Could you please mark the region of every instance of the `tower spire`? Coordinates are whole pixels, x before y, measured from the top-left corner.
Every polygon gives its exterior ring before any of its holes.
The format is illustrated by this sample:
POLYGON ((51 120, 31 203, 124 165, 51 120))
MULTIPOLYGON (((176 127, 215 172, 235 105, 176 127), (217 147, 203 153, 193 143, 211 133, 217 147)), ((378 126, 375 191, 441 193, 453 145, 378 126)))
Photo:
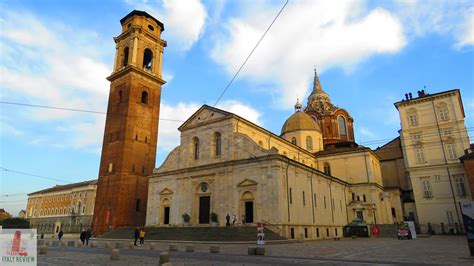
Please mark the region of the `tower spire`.
POLYGON ((314 77, 313 88, 313 92, 323 92, 317 72, 316 66, 314 66, 314 77))

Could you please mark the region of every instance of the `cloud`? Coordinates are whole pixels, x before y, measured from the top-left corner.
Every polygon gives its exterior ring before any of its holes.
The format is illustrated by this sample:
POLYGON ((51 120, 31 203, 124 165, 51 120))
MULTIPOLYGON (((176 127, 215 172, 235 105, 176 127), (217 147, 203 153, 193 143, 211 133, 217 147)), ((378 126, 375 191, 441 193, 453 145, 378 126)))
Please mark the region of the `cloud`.
MULTIPOLYGON (((85 29, 79 30, 52 20, 45 21, 27 12, 17 11, 7 11, 2 13, 3 20, 0 35, 2 54, 0 62, 0 80, 1 96, 3 100, 24 102, 40 105, 100 111, 105 111, 110 83, 104 78, 111 73, 110 65, 97 59, 109 52, 100 49, 106 41, 110 44, 108 48, 113 52, 113 44, 108 40, 101 40, 96 32, 85 29)), ((50 145, 59 148, 74 148, 97 152, 97 148, 102 140, 104 117, 76 112, 24 107, 17 113, 13 107, 1 115, 17 118, 8 120, 3 128, 17 129, 9 133, 24 132, 16 135, 35 145, 50 145), (26 129, 30 125, 36 129, 46 127, 48 133, 43 136, 36 136, 36 132, 26 129), (69 133, 61 135, 61 145, 57 144, 58 135, 65 131, 69 133), (17 126, 16 120, 28 122, 17 126)), ((114 58, 109 58, 111 63, 114 58)))
POLYGON ((448 1, 419 1, 413 0, 411 1, 397 1, 391 9, 403 22, 406 27, 406 32, 409 38, 415 38, 432 33, 447 35, 452 35, 456 41, 453 47, 458 48, 474 44, 474 32, 473 28, 474 22, 474 7, 471 1, 466 0, 448 1))
POLYGON ((175 48, 178 47, 178 50, 186 51, 190 49, 203 33, 205 28, 205 24, 207 17, 207 11, 203 4, 198 0, 172 0, 152 1, 150 2, 146 0, 126 0, 125 2, 133 6, 134 8, 147 10, 152 15, 164 23, 165 29, 163 36, 168 41, 171 48, 175 48))
MULTIPOLYGON (((166 152, 170 151, 175 147, 179 145, 180 137, 180 133, 177 128, 182 125, 189 117, 201 107, 200 104, 191 102, 189 103, 185 103, 181 102, 175 105, 171 105, 162 101, 160 109, 160 118, 164 118, 169 119, 183 121, 183 122, 160 120, 158 134, 158 146, 157 148, 158 152, 166 152)), ((248 105, 237 101, 224 101, 216 107, 232 113, 234 113, 244 118, 257 124, 261 124, 259 119, 261 115, 259 111, 248 105)))
MULTIPOLYGON (((241 73, 240 78, 249 78, 258 83, 273 83, 278 86, 279 97, 278 104, 287 108, 291 108, 295 98, 307 94, 309 88, 313 65, 317 66, 320 73, 331 67, 340 67, 349 70, 365 59, 375 54, 392 53, 399 51, 406 43, 402 26, 398 18, 383 8, 376 8, 364 13, 362 3, 351 1, 297 1, 289 4, 255 52, 241 73)), ((277 13, 281 6, 273 6, 265 2, 260 2, 246 10, 242 16, 229 19, 225 25, 226 33, 216 37, 216 41, 210 56, 218 63, 224 66, 229 74, 233 74, 237 70, 277 13)))

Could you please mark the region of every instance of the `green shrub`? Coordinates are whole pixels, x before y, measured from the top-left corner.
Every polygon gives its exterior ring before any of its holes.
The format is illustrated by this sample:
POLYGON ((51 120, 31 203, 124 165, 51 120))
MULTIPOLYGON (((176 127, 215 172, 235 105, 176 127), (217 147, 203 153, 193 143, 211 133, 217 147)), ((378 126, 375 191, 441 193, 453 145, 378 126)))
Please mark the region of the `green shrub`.
POLYGON ((211 212, 210 214, 210 218, 211 222, 216 222, 217 224, 218 220, 218 216, 215 212, 211 212))
POLYGON ((4 228, 6 229, 9 228, 30 228, 30 223, 27 219, 15 217, 16 218, 7 218, 3 220, 0 221, 0 225, 4 228))
POLYGON ((185 223, 189 223, 190 219, 190 218, 189 214, 185 213, 182 215, 182 218, 185 223))

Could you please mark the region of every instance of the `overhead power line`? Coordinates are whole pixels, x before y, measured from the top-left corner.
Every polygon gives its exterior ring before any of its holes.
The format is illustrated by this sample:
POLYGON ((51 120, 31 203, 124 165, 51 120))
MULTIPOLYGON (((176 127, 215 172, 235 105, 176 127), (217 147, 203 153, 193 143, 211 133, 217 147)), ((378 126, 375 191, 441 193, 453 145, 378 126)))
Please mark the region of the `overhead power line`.
POLYGON ((261 42, 268 32, 280 15, 288 3, 290 1, 288 0, 286 2, 275 17, 271 23, 261 37, 242 64, 232 78, 224 89, 223 91, 216 101, 213 106, 215 107, 229 88, 235 79, 254 52, 261 42))
MULTIPOLYGON (((31 104, 15 102, 4 101, 0 101, 0 104, 4 104, 22 106, 32 107, 39 108, 57 110, 79 112, 97 114, 114 115, 125 116, 143 118, 150 119, 154 119, 153 117, 149 117, 132 115, 126 114, 110 113, 98 111, 71 108, 61 107, 42 105, 31 104)), ((163 118, 157 118, 160 120, 164 121, 181 122, 186 122, 184 121, 175 119, 163 118)))
POLYGON ((33 174, 28 173, 14 170, 8 169, 4 167, 0 167, 0 171, 9 172, 18 174, 28 176, 38 177, 40 178, 52 180, 57 181, 64 183, 70 183, 70 181, 61 179, 54 178, 42 176, 41 175, 33 174))

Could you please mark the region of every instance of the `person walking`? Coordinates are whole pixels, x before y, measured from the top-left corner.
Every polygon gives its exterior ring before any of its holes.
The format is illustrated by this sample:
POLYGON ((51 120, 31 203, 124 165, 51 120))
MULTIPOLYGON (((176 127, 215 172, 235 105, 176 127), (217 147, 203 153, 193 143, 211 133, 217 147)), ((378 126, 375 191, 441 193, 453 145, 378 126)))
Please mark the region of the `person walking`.
POLYGON ((80 234, 80 239, 83 245, 85 244, 86 234, 85 230, 84 232, 83 230, 80 234))
POLYGON ((92 234, 92 232, 90 228, 86 231, 85 236, 86 246, 88 246, 90 238, 91 238, 92 234))
POLYGON ((139 235, 140 239, 140 246, 144 245, 145 232, 144 228, 141 228, 139 235))
POLYGON ((137 246, 137 241, 139 237, 140 231, 138 227, 136 229, 135 227, 134 236, 134 246, 137 246))
POLYGON ((58 234, 58 238, 60 242, 61 240, 61 239, 63 236, 63 232, 61 229, 59 233, 58 234))

